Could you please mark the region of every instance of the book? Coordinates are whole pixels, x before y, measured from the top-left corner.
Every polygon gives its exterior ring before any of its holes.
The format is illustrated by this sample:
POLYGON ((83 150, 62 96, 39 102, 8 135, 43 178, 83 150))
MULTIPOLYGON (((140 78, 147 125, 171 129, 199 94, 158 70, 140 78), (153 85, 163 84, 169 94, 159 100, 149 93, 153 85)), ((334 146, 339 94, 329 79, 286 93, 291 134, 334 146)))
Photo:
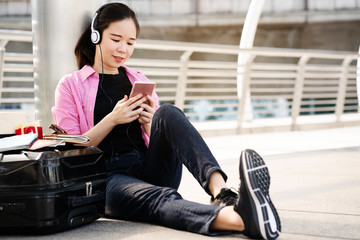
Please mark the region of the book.
POLYGON ((43 136, 45 140, 59 140, 63 142, 79 144, 85 144, 89 142, 89 138, 87 136, 81 135, 63 134, 47 134, 43 136))
POLYGON ((61 145, 62 141, 60 140, 50 140, 38 139, 28 148, 31 150, 35 150, 47 147, 56 147, 60 145, 61 145))
POLYGON ((8 137, 2 138, 0 140, 0 152, 10 151, 12 150, 29 149, 33 143, 37 140, 38 137, 36 133, 27 133, 29 134, 16 135, 8 137))

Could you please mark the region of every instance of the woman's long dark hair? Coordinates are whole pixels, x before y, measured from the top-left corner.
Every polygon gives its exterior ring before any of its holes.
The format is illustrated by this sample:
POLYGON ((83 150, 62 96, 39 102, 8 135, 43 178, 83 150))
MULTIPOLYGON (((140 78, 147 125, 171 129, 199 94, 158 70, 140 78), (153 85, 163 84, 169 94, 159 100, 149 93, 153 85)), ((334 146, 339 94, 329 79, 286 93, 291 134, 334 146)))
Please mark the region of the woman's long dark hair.
MULTIPOLYGON (((140 33, 140 28, 135 12, 128 7, 124 4, 120 3, 112 3, 105 6, 101 10, 98 14, 96 18, 94 29, 98 31, 102 35, 103 31, 113 22, 130 18, 133 20, 136 27, 136 37, 138 37, 140 33)), ((92 43, 91 38, 91 22, 86 29, 82 34, 79 39, 76 45, 74 53, 75 53, 79 69, 86 65, 94 66, 95 52, 96 48, 94 43, 92 43)))

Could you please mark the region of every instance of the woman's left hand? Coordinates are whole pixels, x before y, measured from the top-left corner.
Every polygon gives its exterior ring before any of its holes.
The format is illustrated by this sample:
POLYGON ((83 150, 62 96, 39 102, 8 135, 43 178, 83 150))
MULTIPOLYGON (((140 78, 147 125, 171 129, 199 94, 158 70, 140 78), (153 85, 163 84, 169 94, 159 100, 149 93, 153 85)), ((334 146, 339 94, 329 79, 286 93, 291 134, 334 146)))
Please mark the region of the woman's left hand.
POLYGON ((139 122, 143 127, 148 136, 150 136, 151 125, 153 117, 155 113, 155 103, 152 97, 148 95, 147 98, 149 102, 149 104, 145 103, 143 103, 139 106, 144 109, 140 114, 139 118, 138 119, 139 122))

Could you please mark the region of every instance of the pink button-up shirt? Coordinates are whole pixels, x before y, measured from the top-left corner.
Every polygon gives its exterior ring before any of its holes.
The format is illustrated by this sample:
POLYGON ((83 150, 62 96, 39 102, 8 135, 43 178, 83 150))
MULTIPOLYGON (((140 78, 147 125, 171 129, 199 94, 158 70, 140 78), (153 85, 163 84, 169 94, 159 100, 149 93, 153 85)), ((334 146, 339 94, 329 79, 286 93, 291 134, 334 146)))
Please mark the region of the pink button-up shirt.
MULTIPOLYGON (((94 126, 94 108, 98 89, 99 75, 92 67, 85 65, 83 68, 63 77, 58 84, 55 93, 55 105, 52 109, 52 113, 56 124, 57 124, 70 134, 83 134, 94 126)), ((132 85, 133 85, 135 81, 149 81, 142 73, 134 69, 125 66, 121 66, 125 68, 127 75, 132 85)), ((142 127, 142 135, 146 145, 148 146, 149 142, 149 137, 142 127)), ((156 104, 156 110, 159 106, 159 100, 157 95, 155 92, 152 96, 156 104)))

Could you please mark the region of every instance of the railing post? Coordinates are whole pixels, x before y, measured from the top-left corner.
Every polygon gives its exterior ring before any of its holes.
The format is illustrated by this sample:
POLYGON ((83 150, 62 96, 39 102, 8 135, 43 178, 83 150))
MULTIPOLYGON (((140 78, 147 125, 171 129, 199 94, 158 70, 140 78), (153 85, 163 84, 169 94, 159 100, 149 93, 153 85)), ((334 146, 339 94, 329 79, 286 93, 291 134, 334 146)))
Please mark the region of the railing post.
POLYGON ((358 113, 360 113, 360 46, 359 46, 357 62, 356 79, 357 96, 358 100, 358 113))
POLYGON ((2 91, 3 83, 4 71, 5 53, 5 47, 8 42, 8 40, 0 40, 0 105, 2 101, 2 91))
POLYGON ((251 66, 256 56, 254 55, 250 55, 249 57, 248 55, 248 60, 246 63, 245 68, 242 86, 241 91, 241 95, 238 101, 237 118, 237 134, 238 134, 242 133, 243 129, 243 124, 245 120, 245 112, 247 104, 251 107, 251 95, 250 90, 251 70, 251 66))
MULTIPOLYGON (((248 66, 249 67, 255 57, 248 54, 240 51, 238 55, 237 80, 237 93, 239 104, 238 103, 237 128, 237 132, 241 133, 243 128, 242 124, 245 119, 245 115, 250 119, 252 119, 252 113, 250 95, 250 91, 244 91, 245 85, 249 85, 250 78, 246 79, 246 76, 250 74, 248 66), (244 66, 248 67, 245 69, 242 67, 244 66)), ((241 49, 250 49, 253 47, 255 35, 260 17, 264 6, 265 0, 251 0, 249 8, 247 12, 245 20, 242 31, 239 47, 241 49)), ((247 87, 249 90, 249 86, 247 87)))
POLYGON ((297 130, 297 121, 300 114, 302 97, 304 85, 304 81, 305 67, 306 64, 310 58, 309 56, 305 55, 304 55, 299 59, 298 64, 298 68, 297 72, 298 72, 296 79, 294 90, 291 113, 292 123, 292 130, 297 130))
POLYGON ((348 57, 344 59, 341 66, 341 75, 339 80, 339 84, 337 96, 335 113, 336 117, 336 122, 339 124, 341 121, 341 117, 343 113, 344 109, 345 100, 346 94, 346 89, 348 81, 347 72, 348 74, 348 68, 350 64, 353 59, 349 57, 348 57))
POLYGON ((185 100, 186 91, 187 79, 188 64, 191 54, 192 56, 193 51, 186 51, 181 55, 180 60, 180 65, 179 69, 180 73, 178 77, 177 90, 176 94, 175 105, 182 110, 184 110, 185 100))

